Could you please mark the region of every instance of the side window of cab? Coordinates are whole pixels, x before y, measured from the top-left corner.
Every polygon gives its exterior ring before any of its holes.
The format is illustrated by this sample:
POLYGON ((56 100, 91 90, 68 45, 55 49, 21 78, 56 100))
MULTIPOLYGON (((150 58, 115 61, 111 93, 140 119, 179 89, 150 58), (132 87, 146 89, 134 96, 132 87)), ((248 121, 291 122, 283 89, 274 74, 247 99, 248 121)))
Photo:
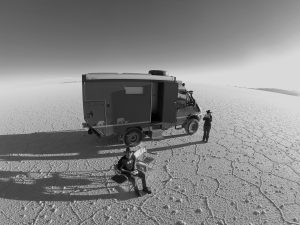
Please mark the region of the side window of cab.
POLYGON ((186 107, 187 97, 188 96, 184 93, 180 93, 179 91, 177 101, 177 108, 182 108, 186 107))

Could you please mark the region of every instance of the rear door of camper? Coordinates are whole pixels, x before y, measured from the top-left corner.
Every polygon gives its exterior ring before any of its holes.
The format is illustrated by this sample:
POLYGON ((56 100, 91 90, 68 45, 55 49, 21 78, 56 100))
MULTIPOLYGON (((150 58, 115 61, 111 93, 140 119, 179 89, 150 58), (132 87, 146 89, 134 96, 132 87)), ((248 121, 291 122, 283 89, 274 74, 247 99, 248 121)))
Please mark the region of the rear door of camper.
POLYGON ((84 82, 83 85, 83 102, 84 114, 84 118, 87 123, 92 126, 102 126, 107 124, 106 108, 107 106, 105 95, 102 91, 101 83, 100 85, 99 82, 89 81, 91 82, 84 82))

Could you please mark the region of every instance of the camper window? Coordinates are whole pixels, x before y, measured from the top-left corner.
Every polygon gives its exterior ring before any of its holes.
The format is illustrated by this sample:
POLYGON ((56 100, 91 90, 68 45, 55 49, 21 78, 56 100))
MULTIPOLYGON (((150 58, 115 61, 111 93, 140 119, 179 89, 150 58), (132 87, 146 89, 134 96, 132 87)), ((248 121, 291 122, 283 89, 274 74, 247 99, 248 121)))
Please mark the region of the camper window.
POLYGON ((125 94, 143 94, 144 90, 143 91, 143 87, 124 87, 125 91, 125 94))

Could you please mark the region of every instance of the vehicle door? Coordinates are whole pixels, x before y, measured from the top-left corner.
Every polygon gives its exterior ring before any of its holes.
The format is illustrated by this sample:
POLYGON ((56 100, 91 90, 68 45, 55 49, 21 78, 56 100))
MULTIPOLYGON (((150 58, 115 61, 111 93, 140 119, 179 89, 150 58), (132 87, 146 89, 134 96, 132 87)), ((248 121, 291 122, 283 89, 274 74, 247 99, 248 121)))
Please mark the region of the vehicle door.
POLYGON ((162 106, 162 122, 171 123, 175 123, 176 121, 177 106, 176 101, 177 103, 178 89, 178 84, 175 82, 164 82, 163 92, 162 99, 163 97, 162 106))

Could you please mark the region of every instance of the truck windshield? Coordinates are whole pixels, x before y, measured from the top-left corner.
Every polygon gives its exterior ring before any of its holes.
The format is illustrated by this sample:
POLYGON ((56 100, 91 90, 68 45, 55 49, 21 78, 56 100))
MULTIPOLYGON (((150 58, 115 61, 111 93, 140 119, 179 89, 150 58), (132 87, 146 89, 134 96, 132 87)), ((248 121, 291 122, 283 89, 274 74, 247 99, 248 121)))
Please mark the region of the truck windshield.
POLYGON ((190 105, 194 105, 195 104, 195 100, 192 95, 192 91, 188 91, 186 97, 187 95, 187 104, 190 105))
POLYGON ((181 90, 178 92, 178 96, 177 103, 179 108, 183 108, 189 105, 194 105, 195 103, 195 101, 192 95, 192 91, 181 90))

